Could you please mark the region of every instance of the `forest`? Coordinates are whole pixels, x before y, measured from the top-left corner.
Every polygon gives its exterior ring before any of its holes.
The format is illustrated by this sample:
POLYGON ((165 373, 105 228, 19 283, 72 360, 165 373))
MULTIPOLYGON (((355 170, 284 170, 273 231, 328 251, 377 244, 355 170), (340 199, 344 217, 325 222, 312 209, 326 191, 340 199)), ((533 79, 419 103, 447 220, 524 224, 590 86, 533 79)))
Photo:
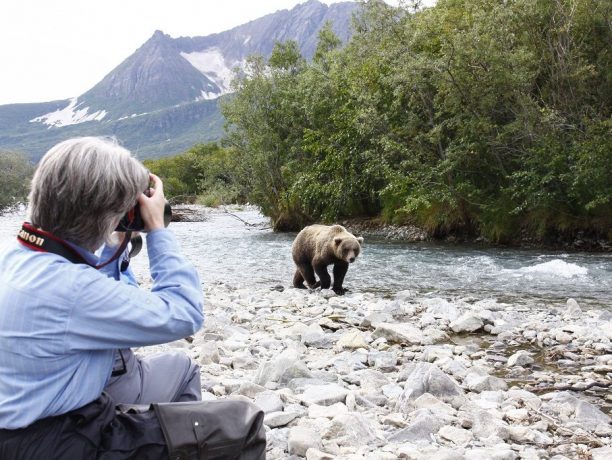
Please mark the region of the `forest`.
POLYGON ((418 2, 392 7, 380 0, 365 1, 353 22, 353 37, 344 46, 328 25, 320 31, 318 47, 312 61, 301 56, 297 42, 277 43, 269 59, 252 55, 245 69, 235 74, 233 94, 222 104, 227 133, 219 144, 196 145, 181 156, 145 161, 145 165, 165 179, 167 193, 178 201, 195 201, 208 205, 248 201, 259 206, 277 231, 296 230, 311 222, 330 222, 353 217, 375 218, 382 222, 414 225, 425 229, 433 237, 458 236, 481 237, 497 243, 515 243, 527 238, 545 241, 576 238, 578 234, 612 240, 612 64, 612 3, 602 0, 438 0, 434 7, 420 8, 418 2))

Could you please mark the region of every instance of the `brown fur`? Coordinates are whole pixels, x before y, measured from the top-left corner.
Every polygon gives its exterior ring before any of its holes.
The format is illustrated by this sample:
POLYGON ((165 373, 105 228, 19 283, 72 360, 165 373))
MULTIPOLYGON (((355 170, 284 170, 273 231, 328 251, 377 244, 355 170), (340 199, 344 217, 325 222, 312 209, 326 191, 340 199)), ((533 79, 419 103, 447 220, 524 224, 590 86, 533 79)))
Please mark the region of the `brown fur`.
POLYGON ((301 230, 292 244, 292 256, 297 268, 293 280, 294 287, 304 288, 304 280, 311 289, 319 286, 323 289, 329 289, 331 285, 331 279, 327 271, 327 266, 333 264, 334 281, 332 289, 338 294, 343 294, 346 290, 342 286, 349 264, 353 262, 360 253, 363 238, 357 238, 340 225, 327 226, 323 225, 311 225, 301 230), (316 280, 315 274, 319 277, 319 281, 316 280))

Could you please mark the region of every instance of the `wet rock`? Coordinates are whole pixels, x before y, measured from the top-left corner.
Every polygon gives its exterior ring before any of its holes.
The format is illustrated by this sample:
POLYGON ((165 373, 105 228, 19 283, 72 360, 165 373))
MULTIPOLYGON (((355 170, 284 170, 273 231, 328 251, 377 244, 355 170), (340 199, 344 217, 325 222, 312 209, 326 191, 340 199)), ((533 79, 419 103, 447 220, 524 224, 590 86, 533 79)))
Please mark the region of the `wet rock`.
POLYGON ((511 367, 514 366, 523 366, 530 365, 534 363, 534 359, 529 355, 529 353, 523 350, 520 350, 512 355, 508 358, 507 365, 511 367))

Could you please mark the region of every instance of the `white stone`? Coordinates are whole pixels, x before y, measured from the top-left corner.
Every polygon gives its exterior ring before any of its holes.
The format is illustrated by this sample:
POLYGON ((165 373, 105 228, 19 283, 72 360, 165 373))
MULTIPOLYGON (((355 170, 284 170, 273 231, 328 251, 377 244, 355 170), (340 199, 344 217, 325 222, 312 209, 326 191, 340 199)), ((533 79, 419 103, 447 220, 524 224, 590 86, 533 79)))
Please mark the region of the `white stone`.
POLYGON ((357 329, 344 333, 337 342, 336 347, 341 350, 344 349, 351 349, 368 348, 368 344, 365 339, 365 336, 363 332, 357 329))
POLYGON ((317 449, 313 448, 309 448, 306 452, 306 460, 332 460, 336 458, 334 455, 326 453, 317 449))
POLYGON ((315 404, 328 406, 338 402, 344 402, 349 391, 337 384, 328 384, 326 385, 310 385, 306 386, 305 391, 299 396, 302 401, 308 405, 315 404))
POLYGON ((321 436, 313 427, 303 425, 299 425, 291 428, 289 432, 288 443, 288 450, 290 455, 298 455, 304 457, 309 448, 322 449, 321 436))
POLYGON ((529 365, 534 363, 534 359, 529 355, 529 353, 523 350, 520 350, 509 357, 507 362, 507 366, 511 367, 516 366, 524 366, 529 365))
POLYGON ((442 438, 450 441, 459 446, 465 446, 474 438, 471 432, 465 429, 459 428, 452 426, 448 425, 443 427, 438 431, 438 435, 442 438))
POLYGON ((311 418, 316 418, 323 417, 332 419, 336 416, 341 414, 348 413, 348 409, 346 405, 339 402, 328 406, 325 406, 317 404, 313 404, 308 407, 308 416, 311 418))
POLYGON ((466 312, 458 318, 450 323, 450 327, 453 331, 457 333, 464 332, 474 332, 482 328, 484 324, 483 320, 475 314, 470 312, 466 312))
POLYGON ((384 337, 386 339, 390 342, 399 343, 416 344, 420 344, 424 338, 421 330, 407 323, 400 323, 396 324, 390 323, 379 323, 372 334, 372 338, 384 337))
POLYGON ((276 412, 272 412, 265 414, 264 420, 264 424, 271 428, 275 428, 287 425, 289 423, 297 418, 300 414, 297 412, 292 412, 278 411, 276 412))

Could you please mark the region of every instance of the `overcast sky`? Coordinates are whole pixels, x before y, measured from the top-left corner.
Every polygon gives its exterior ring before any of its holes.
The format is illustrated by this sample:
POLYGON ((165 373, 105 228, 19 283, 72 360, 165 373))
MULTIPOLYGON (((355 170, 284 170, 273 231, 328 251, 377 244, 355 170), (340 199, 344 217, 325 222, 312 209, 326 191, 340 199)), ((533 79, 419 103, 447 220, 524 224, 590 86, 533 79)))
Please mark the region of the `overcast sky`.
MULTIPOLYGON (((281 9, 289 9, 304 0, 40 0, 0 0, 0 104, 49 101, 78 96, 93 86, 148 39, 157 28, 172 36, 202 36, 225 30, 281 9)), ((323 0, 327 4, 335 3, 339 0, 323 0)), ((387 3, 398 4, 394 0, 387 3)))

